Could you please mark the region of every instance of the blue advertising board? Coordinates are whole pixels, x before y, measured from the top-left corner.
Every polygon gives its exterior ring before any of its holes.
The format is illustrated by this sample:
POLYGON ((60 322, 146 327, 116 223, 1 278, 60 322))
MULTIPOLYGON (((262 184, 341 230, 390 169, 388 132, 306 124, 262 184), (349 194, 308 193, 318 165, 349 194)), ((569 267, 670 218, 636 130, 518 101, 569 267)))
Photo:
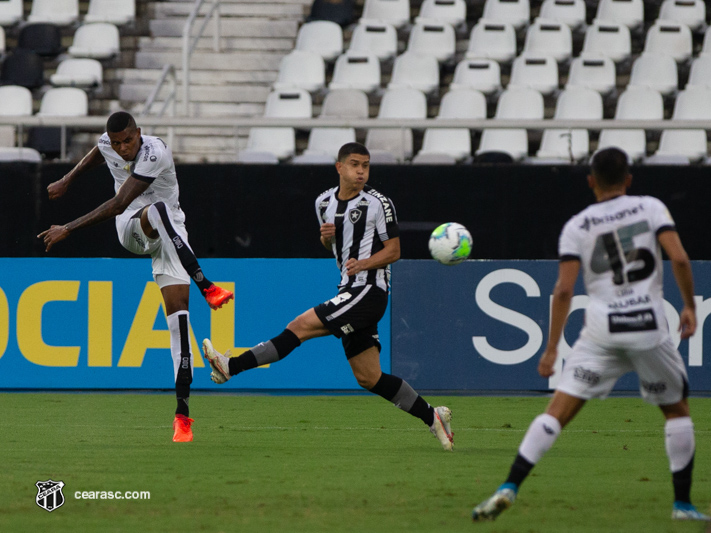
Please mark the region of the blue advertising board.
MULTIPOLYGON (((564 339, 560 343, 556 375, 547 380, 537 374, 538 361, 547 340, 552 291, 557 277, 557 261, 468 261, 452 268, 430 261, 402 261, 394 265, 392 307, 392 372, 405 379, 417 390, 478 391, 548 390, 555 387, 564 360, 581 329, 587 299, 579 276, 564 339)), ((711 341, 704 342, 705 323, 711 311, 711 262, 693 262, 698 323, 697 333, 689 340, 680 341, 677 331, 682 301, 668 263, 664 272, 664 287, 667 317, 672 335, 688 367, 691 391, 711 391, 711 341)), ((616 390, 637 390, 637 378, 630 374, 620 379, 616 390)))
MULTIPOLYGON (((152 280, 150 259, 110 259, 2 258, 0 267, 0 389, 168 389, 174 387, 169 335, 160 290, 152 280)), ((193 389, 217 389, 211 381, 199 348, 204 337, 210 337, 216 349, 237 354, 280 333, 291 320, 306 310, 336 295, 339 273, 333 260, 305 259, 274 260, 258 259, 208 259, 200 261, 204 271, 213 281, 235 291, 235 302, 211 312, 194 285, 191 290, 190 320, 192 350, 196 354, 193 389)), ((310 340, 279 363, 240 375, 218 389, 313 389, 353 390, 359 388, 346 360, 340 341, 331 337, 310 340)), ((384 347, 382 358, 384 370, 389 371, 389 320, 386 316, 379 327, 384 347)))

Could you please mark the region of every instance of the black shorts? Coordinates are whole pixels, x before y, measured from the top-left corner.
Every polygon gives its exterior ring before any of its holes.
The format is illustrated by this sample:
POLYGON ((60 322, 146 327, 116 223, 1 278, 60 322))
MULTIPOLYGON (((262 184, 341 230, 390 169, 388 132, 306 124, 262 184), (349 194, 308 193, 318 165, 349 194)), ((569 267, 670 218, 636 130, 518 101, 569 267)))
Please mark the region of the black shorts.
POLYGON ((334 298, 315 307, 314 311, 326 328, 335 336, 341 339, 348 359, 374 346, 380 351, 380 347, 377 325, 384 314, 388 303, 388 294, 374 285, 366 285, 354 289, 350 288, 344 289, 334 298))

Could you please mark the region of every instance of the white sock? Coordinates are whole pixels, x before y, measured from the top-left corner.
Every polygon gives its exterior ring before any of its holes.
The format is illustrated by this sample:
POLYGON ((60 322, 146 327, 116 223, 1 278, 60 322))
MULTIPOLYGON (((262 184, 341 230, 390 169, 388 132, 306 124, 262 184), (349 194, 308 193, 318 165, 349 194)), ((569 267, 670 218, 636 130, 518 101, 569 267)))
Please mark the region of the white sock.
POLYGON ((518 450, 519 454, 532 464, 536 464, 547 451, 552 447, 561 431, 561 427, 559 421, 554 417, 548 414, 542 414, 535 418, 529 427, 525 436, 518 450))
POLYGON ((191 377, 193 374, 193 362, 194 358, 191 348, 189 334, 189 311, 179 311, 167 316, 167 321, 170 333, 171 345, 171 353, 174 365, 174 377, 177 382, 178 371, 181 367, 186 369, 190 369, 191 377))
POLYGON ((670 464, 670 469, 672 473, 682 470, 689 464, 694 455, 695 447, 694 426, 690 417, 668 419, 665 425, 665 445, 670 464))

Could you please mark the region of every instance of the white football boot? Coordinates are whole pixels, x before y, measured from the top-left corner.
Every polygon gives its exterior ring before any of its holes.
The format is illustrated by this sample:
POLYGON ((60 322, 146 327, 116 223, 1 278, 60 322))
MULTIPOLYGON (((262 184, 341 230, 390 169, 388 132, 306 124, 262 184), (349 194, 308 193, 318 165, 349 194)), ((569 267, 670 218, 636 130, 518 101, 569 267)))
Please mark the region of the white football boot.
POLYGON ((450 425, 452 414, 450 408, 443 406, 434 408, 434 420, 430 428, 431 433, 436 436, 446 451, 452 451, 453 445, 453 433, 450 425))
POLYGON ((499 514, 510 507, 516 499, 517 493, 514 485, 509 483, 505 483, 489 498, 475 507, 472 512, 472 521, 478 521, 493 520, 499 516, 499 514))
POLYGON ((229 371, 229 350, 223 355, 216 351, 212 345, 210 339, 204 339, 202 345, 205 356, 208 360, 212 370, 210 377, 215 384, 223 384, 231 378, 229 371))

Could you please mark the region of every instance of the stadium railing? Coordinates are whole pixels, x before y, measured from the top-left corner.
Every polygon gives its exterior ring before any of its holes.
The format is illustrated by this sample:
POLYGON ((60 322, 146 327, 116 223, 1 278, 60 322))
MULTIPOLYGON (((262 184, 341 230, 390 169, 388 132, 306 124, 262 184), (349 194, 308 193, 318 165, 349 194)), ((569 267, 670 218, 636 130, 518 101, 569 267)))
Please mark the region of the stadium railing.
POLYGON ((221 52, 220 39, 220 14, 219 12, 220 0, 212 0, 212 5, 210 9, 203 19, 202 24, 199 28, 196 35, 191 38, 192 30, 198 16, 200 9, 206 0, 195 0, 194 7, 187 19, 183 28, 182 39, 183 44, 182 51, 182 65, 184 77, 183 82, 183 114, 190 117, 190 60, 195 49, 211 17, 214 17, 213 48, 215 52, 221 52))

